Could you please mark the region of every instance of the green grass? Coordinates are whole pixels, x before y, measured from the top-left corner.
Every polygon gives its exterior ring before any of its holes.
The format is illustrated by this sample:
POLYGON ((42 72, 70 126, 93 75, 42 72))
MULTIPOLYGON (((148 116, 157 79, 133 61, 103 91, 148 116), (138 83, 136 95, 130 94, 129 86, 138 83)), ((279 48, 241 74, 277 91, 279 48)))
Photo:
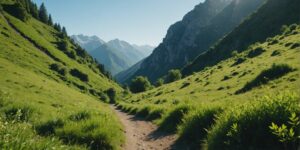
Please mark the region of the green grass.
MULTIPOLYGON (((81 57, 76 54, 76 59, 72 59, 66 55, 63 51, 59 50, 56 43, 60 41, 59 33, 51 27, 31 18, 28 21, 24 22, 2 11, 0 17, 0 115, 0 126, 2 130, 0 132, 0 149, 47 149, 51 148, 60 149, 120 149, 124 141, 123 127, 114 113, 110 108, 108 104, 103 103, 100 99, 108 88, 114 88, 117 92, 121 92, 122 88, 117 84, 103 75, 96 67, 94 62, 88 57, 81 57), (87 80, 72 76, 68 71, 75 69, 85 74, 87 80), (6 19, 16 28, 18 32, 9 24, 7 23, 6 19), (21 35, 26 35, 26 39, 21 35)), ((75 51, 75 46, 68 40, 68 51, 75 51)), ((0 2, 10 4, 10 1, 0 2)))
MULTIPOLYGON (((253 106, 248 103, 266 95, 274 95, 283 91, 299 93, 300 85, 300 64, 299 60, 300 56, 300 48, 294 43, 300 43, 300 25, 292 25, 289 34, 285 33, 269 38, 265 42, 252 44, 245 50, 240 53, 237 53, 230 58, 221 62, 215 66, 207 68, 183 79, 148 91, 143 93, 132 95, 128 95, 122 101, 118 101, 118 107, 126 112, 141 115, 148 119, 152 112, 155 116, 153 122, 159 126, 162 130, 179 134, 178 143, 185 143, 185 145, 190 145, 190 149, 199 149, 203 148, 220 149, 220 147, 214 148, 211 144, 206 145, 205 142, 211 134, 223 113, 227 114, 231 107, 235 108, 240 106, 245 108, 253 106), (245 92, 238 94, 234 94, 239 90, 243 88, 248 84, 254 82, 256 83, 245 92)), ((278 107, 272 106, 272 101, 267 101, 262 105, 271 106, 267 110, 270 112, 278 107)), ((271 136, 268 126, 264 126, 262 129, 262 136, 268 132, 267 136, 271 136)), ((280 119, 276 115, 270 120, 260 120, 264 123, 280 119)), ((284 145, 274 138, 270 143, 275 143, 274 145, 280 146, 284 145)), ((254 141, 253 145, 258 147, 260 143, 257 140, 257 146, 254 141)), ((285 99, 296 102, 288 96, 285 99)), ((290 115, 291 111, 287 110, 285 113, 290 115)), ((218 142, 226 142, 226 140, 222 139, 218 142)), ((261 105, 255 104, 255 108, 261 105)), ((281 99, 275 97, 274 100, 281 99)), ((294 110, 298 113, 299 109, 294 110)), ((294 106, 299 108, 299 105, 294 106)), ((251 120, 248 120, 250 124, 251 120)))
MULTIPOLYGON (((284 149, 283 145, 276 136, 272 134, 271 130, 269 130, 269 127, 273 121, 278 124, 282 124, 288 122, 290 117, 293 112, 299 114, 300 110, 299 103, 299 97, 294 94, 286 93, 276 96, 262 98, 240 106, 231 108, 224 113, 219 116, 218 119, 211 129, 208 132, 207 143, 207 147, 209 150, 222 149, 249 149, 251 146, 251 149, 272 149, 277 150, 284 149)), ((291 147, 287 149, 292 149, 291 147)))

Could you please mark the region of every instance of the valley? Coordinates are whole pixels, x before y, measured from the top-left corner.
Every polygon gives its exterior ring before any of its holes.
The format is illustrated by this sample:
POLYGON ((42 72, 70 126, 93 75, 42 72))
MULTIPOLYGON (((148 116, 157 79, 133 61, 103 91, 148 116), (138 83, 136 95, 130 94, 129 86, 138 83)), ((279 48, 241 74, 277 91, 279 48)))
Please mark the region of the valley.
POLYGON ((0 0, 0 150, 46 150, 50 149, 69 150, 228 150, 299 150, 300 146, 300 19, 300 0, 210 0, 202 1, 180 21, 170 26, 165 37, 157 48, 147 45, 141 46, 117 39, 105 41, 97 36, 77 35, 68 33, 66 28, 53 20, 44 3, 38 7, 34 0, 0 0))

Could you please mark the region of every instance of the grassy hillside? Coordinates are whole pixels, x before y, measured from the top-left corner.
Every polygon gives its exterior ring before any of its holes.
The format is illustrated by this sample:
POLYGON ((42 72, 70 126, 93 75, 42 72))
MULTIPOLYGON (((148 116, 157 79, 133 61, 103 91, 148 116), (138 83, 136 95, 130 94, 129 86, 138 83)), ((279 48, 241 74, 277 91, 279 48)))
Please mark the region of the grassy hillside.
POLYGON ((206 52, 200 55, 190 64, 186 66, 182 69, 182 72, 185 76, 190 75, 194 72, 202 71, 206 66, 213 66, 223 60, 231 57, 231 53, 234 51, 242 52, 242 51, 247 49, 248 46, 257 42, 263 42, 266 38, 274 36, 280 33, 282 25, 290 25, 294 23, 300 24, 300 10, 297 8, 300 4, 299 0, 284 0, 286 1, 278 0, 267 0, 265 4, 249 17, 242 22, 239 26, 218 42, 213 46, 206 52))
MULTIPOLYGON (((61 33, 49 26, 31 17, 26 22, 22 21, 6 12, 0 10, 0 109, 0 145, 1 149, 48 149, 52 147, 56 149, 119 149, 124 140, 121 124, 110 109, 108 105, 99 100, 109 100, 105 91, 113 87, 118 92, 122 89, 113 81, 108 78, 106 74, 96 62, 81 49, 66 37, 62 37, 61 33), (65 48, 60 48, 63 42, 66 46, 65 48)), ((11 1, 1 1, 4 10, 14 3, 11 1)))
MULTIPOLYGON (((178 142, 190 145, 192 149, 198 149, 202 148, 213 149, 255 149, 283 149, 286 145, 291 149, 295 148, 293 145, 279 142, 279 141, 269 128, 272 122, 280 124, 287 123, 291 114, 295 113, 299 115, 300 112, 299 97, 292 93, 300 93, 300 83, 300 26, 295 24, 288 27, 284 26, 281 33, 260 43, 256 43, 243 50, 241 53, 233 52, 233 57, 222 61, 215 66, 209 67, 182 80, 153 89, 144 93, 128 96, 125 100, 118 103, 119 107, 127 112, 145 117, 153 121, 159 125, 161 130, 178 133, 180 136, 178 142)), ((297 125, 297 132, 299 129, 299 125, 297 125)))

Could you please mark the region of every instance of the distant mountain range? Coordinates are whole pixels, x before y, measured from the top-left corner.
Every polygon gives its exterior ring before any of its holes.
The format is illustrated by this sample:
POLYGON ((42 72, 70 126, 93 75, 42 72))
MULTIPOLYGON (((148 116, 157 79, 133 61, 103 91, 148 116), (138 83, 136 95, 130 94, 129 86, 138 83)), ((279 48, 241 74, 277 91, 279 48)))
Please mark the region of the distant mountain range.
POLYGON ((124 41, 117 39, 106 42, 98 37, 96 36, 74 35, 70 37, 75 40, 74 41, 87 50, 87 52, 91 55, 102 64, 104 65, 107 70, 111 72, 112 75, 116 75, 118 73, 127 69, 143 59, 151 54, 154 48, 154 47, 147 45, 140 46, 135 44, 131 44, 125 41, 124 41))
POLYGON ((206 0, 206 1, 198 5, 190 12, 184 16, 184 19, 172 25, 169 29, 166 36, 161 44, 154 50, 152 54, 148 57, 139 65, 139 69, 130 77, 126 77, 127 82, 137 76, 147 76, 152 83, 160 77, 164 76, 170 69, 180 69, 193 61, 196 57, 205 52, 216 43, 229 33, 251 14, 261 6, 266 0, 206 0))

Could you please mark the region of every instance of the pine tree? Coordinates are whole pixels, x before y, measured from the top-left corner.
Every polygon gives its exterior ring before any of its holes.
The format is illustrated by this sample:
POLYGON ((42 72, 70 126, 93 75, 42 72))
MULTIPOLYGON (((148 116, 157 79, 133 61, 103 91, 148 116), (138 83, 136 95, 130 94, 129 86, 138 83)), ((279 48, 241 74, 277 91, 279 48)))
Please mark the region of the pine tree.
POLYGON ((34 18, 39 19, 39 12, 38 8, 36 4, 31 2, 30 5, 30 13, 34 18))
POLYGON ((58 22, 58 27, 57 28, 60 33, 62 30, 61 26, 58 22))
POLYGON ((48 18, 49 20, 47 10, 44 4, 45 3, 42 3, 39 10, 39 17, 40 21, 41 21, 47 24, 48 22, 48 18))
POLYGON ((53 21, 51 15, 49 15, 48 24, 48 25, 53 26, 53 21))
POLYGON ((68 35, 67 32, 66 28, 64 26, 62 29, 62 32, 64 35, 68 35))
POLYGON ((29 16, 25 8, 24 9, 24 5, 23 5, 21 0, 20 0, 16 2, 13 6, 6 10, 9 13, 19 19, 23 21, 27 21, 29 17, 29 16))

